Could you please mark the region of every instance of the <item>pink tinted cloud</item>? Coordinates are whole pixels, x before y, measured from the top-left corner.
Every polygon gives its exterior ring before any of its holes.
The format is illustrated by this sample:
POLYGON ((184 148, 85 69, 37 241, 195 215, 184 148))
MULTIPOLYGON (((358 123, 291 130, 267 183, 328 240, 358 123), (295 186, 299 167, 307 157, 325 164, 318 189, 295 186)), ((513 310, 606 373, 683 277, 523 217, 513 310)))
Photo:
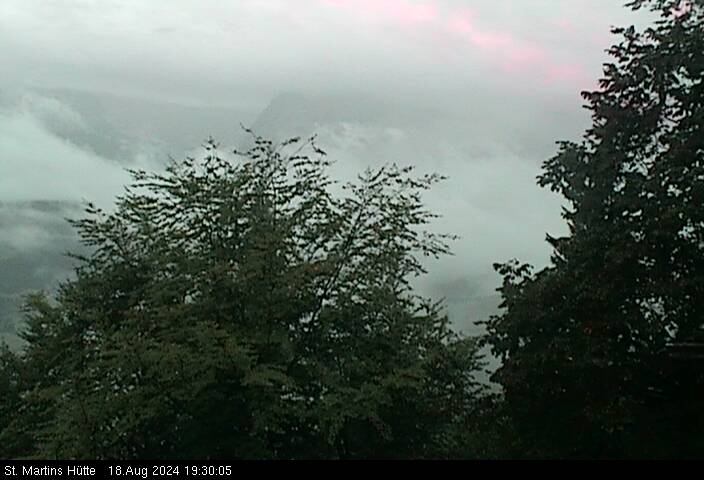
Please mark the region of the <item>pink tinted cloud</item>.
MULTIPOLYGON (((341 9, 370 19, 394 21, 406 26, 417 27, 419 23, 423 23, 429 33, 459 38, 474 50, 483 54, 494 65, 506 72, 526 80, 534 78, 544 85, 567 82, 571 84, 578 83, 580 87, 586 87, 590 81, 585 69, 580 63, 561 61, 548 49, 507 31, 492 29, 480 26, 473 11, 466 8, 452 8, 436 0, 318 0, 324 5, 341 9)), ((565 18, 556 20, 563 31, 571 30, 571 22, 565 18)))
MULTIPOLYGON (((516 76, 531 77, 537 77, 542 85, 551 85, 557 83, 568 82, 572 84, 577 83, 581 86, 587 86, 589 81, 585 68, 581 64, 574 62, 563 62, 556 59, 553 53, 537 44, 523 39, 509 32, 501 31, 491 31, 477 26, 474 13, 469 10, 466 9, 450 13, 446 21, 447 30, 462 38, 468 43, 492 58, 493 62, 501 69, 516 76)), ((569 29, 570 24, 565 20, 559 21, 565 30, 569 29)))
POLYGON ((564 18, 558 18, 552 22, 554 25, 564 31, 574 30, 574 25, 572 21, 568 19, 564 18))
POLYGON ((675 17, 679 17, 684 15, 688 13, 692 10, 692 4, 691 0, 682 0, 676 7, 672 8, 672 13, 675 17))

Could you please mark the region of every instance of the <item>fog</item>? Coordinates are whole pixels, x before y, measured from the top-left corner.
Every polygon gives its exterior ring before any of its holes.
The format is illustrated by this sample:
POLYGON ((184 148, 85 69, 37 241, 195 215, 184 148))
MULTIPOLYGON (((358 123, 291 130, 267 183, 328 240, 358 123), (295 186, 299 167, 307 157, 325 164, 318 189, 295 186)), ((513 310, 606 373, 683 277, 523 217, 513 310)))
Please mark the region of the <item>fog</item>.
POLYGON ((90 200, 108 208, 128 178, 124 167, 162 168, 170 156, 178 158, 195 151, 209 134, 231 148, 241 142, 240 122, 273 139, 318 133, 320 145, 337 161, 332 173, 343 179, 366 167, 392 162, 417 165, 421 172, 436 171, 449 177, 425 197, 430 208, 443 216, 432 228, 462 237, 451 245, 454 255, 428 264, 429 275, 416 283, 421 292, 445 300, 456 328, 476 334, 476 322, 496 310, 498 279, 490 265, 516 257, 541 267, 549 260, 545 232, 555 235, 566 230, 560 218, 560 199, 535 185, 541 162, 553 155, 557 139, 578 139, 589 120, 578 93, 595 86, 611 40, 609 26, 637 23, 638 17, 612 0, 441 1, 381 0, 343 0, 135 1, 4 0, 0 5, 0 182, 0 331, 9 334, 15 329, 20 295, 36 288, 50 289, 70 272, 71 262, 61 254, 76 247, 76 239, 63 217, 80 215, 80 202, 90 200))

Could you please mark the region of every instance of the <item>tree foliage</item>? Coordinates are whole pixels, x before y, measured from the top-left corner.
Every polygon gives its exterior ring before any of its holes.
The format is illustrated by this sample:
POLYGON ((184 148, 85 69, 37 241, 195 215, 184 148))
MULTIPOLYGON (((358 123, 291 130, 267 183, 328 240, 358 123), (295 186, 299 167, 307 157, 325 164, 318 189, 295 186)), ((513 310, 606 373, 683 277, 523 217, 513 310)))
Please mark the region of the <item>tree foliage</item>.
POLYGON ((413 177, 411 168, 388 166, 364 172, 357 181, 338 188, 326 173, 330 162, 313 140, 293 139, 278 145, 257 136, 249 151, 223 154, 213 140, 206 142, 204 158, 172 162, 164 174, 132 170, 133 182, 110 213, 89 204, 86 218, 72 222, 93 253, 79 258, 75 279, 62 284, 55 300, 37 294, 28 300, 27 346, 21 356, 2 355, 0 390, 12 392, 2 406, 16 413, 0 424, 0 449, 3 457, 80 458, 278 458, 431 457, 451 455, 458 447, 478 385, 471 376, 479 361, 472 341, 454 335, 438 305, 413 293, 410 280, 424 272, 420 257, 448 254, 447 237, 423 230, 434 215, 423 208, 421 193, 441 179, 436 175, 413 177))
POLYGON ((536 273, 516 260, 496 267, 503 276, 503 313, 489 320, 489 343, 504 362, 494 378, 503 386, 507 404, 523 442, 526 455, 571 457, 668 456, 700 455, 702 446, 701 369, 673 365, 666 352, 669 344, 700 341, 704 313, 704 8, 701 2, 638 0, 628 4, 633 9, 648 8, 660 16, 653 26, 639 32, 633 27, 613 30, 623 39, 608 51, 614 60, 606 65, 598 90, 583 93, 594 122, 581 143, 561 142, 558 154, 544 164, 538 184, 560 194, 568 201, 563 213, 570 235, 547 240, 554 249, 550 266, 536 273))

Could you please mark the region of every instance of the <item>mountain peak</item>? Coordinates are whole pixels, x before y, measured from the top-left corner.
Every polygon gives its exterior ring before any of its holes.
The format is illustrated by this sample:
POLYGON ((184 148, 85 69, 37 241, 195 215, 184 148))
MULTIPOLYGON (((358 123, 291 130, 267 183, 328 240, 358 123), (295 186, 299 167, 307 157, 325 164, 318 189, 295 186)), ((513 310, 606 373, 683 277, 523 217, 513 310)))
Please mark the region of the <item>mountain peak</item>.
POLYGON ((322 115, 309 100, 301 94, 289 92, 277 95, 262 112, 252 126, 252 130, 258 135, 264 136, 276 141, 280 141, 292 136, 306 136, 314 133, 316 125, 321 119, 322 115))

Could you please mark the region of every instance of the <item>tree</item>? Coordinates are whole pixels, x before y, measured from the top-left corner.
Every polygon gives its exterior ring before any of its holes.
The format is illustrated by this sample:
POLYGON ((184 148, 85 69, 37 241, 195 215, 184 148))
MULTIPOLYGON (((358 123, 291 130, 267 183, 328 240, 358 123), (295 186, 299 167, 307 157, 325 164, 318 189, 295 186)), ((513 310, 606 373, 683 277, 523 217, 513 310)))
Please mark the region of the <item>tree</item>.
POLYGON ((5 429, 9 423, 12 415, 19 405, 19 388, 18 370, 17 366, 18 360, 17 356, 12 353, 6 344, 0 344, 0 397, 2 400, 0 403, 0 429, 5 429))
POLYGON ((550 266, 534 274, 530 266, 515 261, 495 266, 503 276, 503 313, 490 318, 488 342, 504 362, 494 377, 503 387, 507 405, 528 455, 568 457, 675 456, 701 455, 702 440, 702 368, 685 371, 668 360, 667 349, 671 343, 700 341, 704 317, 704 207, 704 7, 702 3, 667 0, 635 0, 627 5, 635 10, 648 8, 660 16, 653 26, 638 32, 634 27, 614 29, 623 39, 609 50, 614 62, 606 64, 598 90, 583 93, 594 122, 581 143, 560 142, 558 155, 545 162, 538 184, 562 195, 568 204, 563 213, 569 227, 569 236, 547 239, 553 249, 550 266), (681 386, 698 392, 696 397, 684 397, 681 386))
POLYGON ((92 254, 80 257, 75 279, 62 284, 53 302, 37 294, 28 303, 27 347, 20 357, 23 377, 16 417, 0 432, 0 442, 23 435, 9 455, 48 458, 283 458, 434 457, 452 454, 479 387, 471 375, 479 363, 473 341, 453 334, 438 305, 413 293, 411 278, 425 272, 418 257, 448 254, 447 237, 422 230, 435 215, 422 208, 421 193, 441 178, 436 175, 412 177, 412 169, 387 166, 363 174, 340 193, 326 172, 330 162, 313 140, 293 139, 278 145, 256 136, 250 151, 224 155, 213 140, 206 142, 204 158, 172 162, 164 174, 132 170, 133 182, 109 214, 89 203, 86 218, 73 222, 92 254))

